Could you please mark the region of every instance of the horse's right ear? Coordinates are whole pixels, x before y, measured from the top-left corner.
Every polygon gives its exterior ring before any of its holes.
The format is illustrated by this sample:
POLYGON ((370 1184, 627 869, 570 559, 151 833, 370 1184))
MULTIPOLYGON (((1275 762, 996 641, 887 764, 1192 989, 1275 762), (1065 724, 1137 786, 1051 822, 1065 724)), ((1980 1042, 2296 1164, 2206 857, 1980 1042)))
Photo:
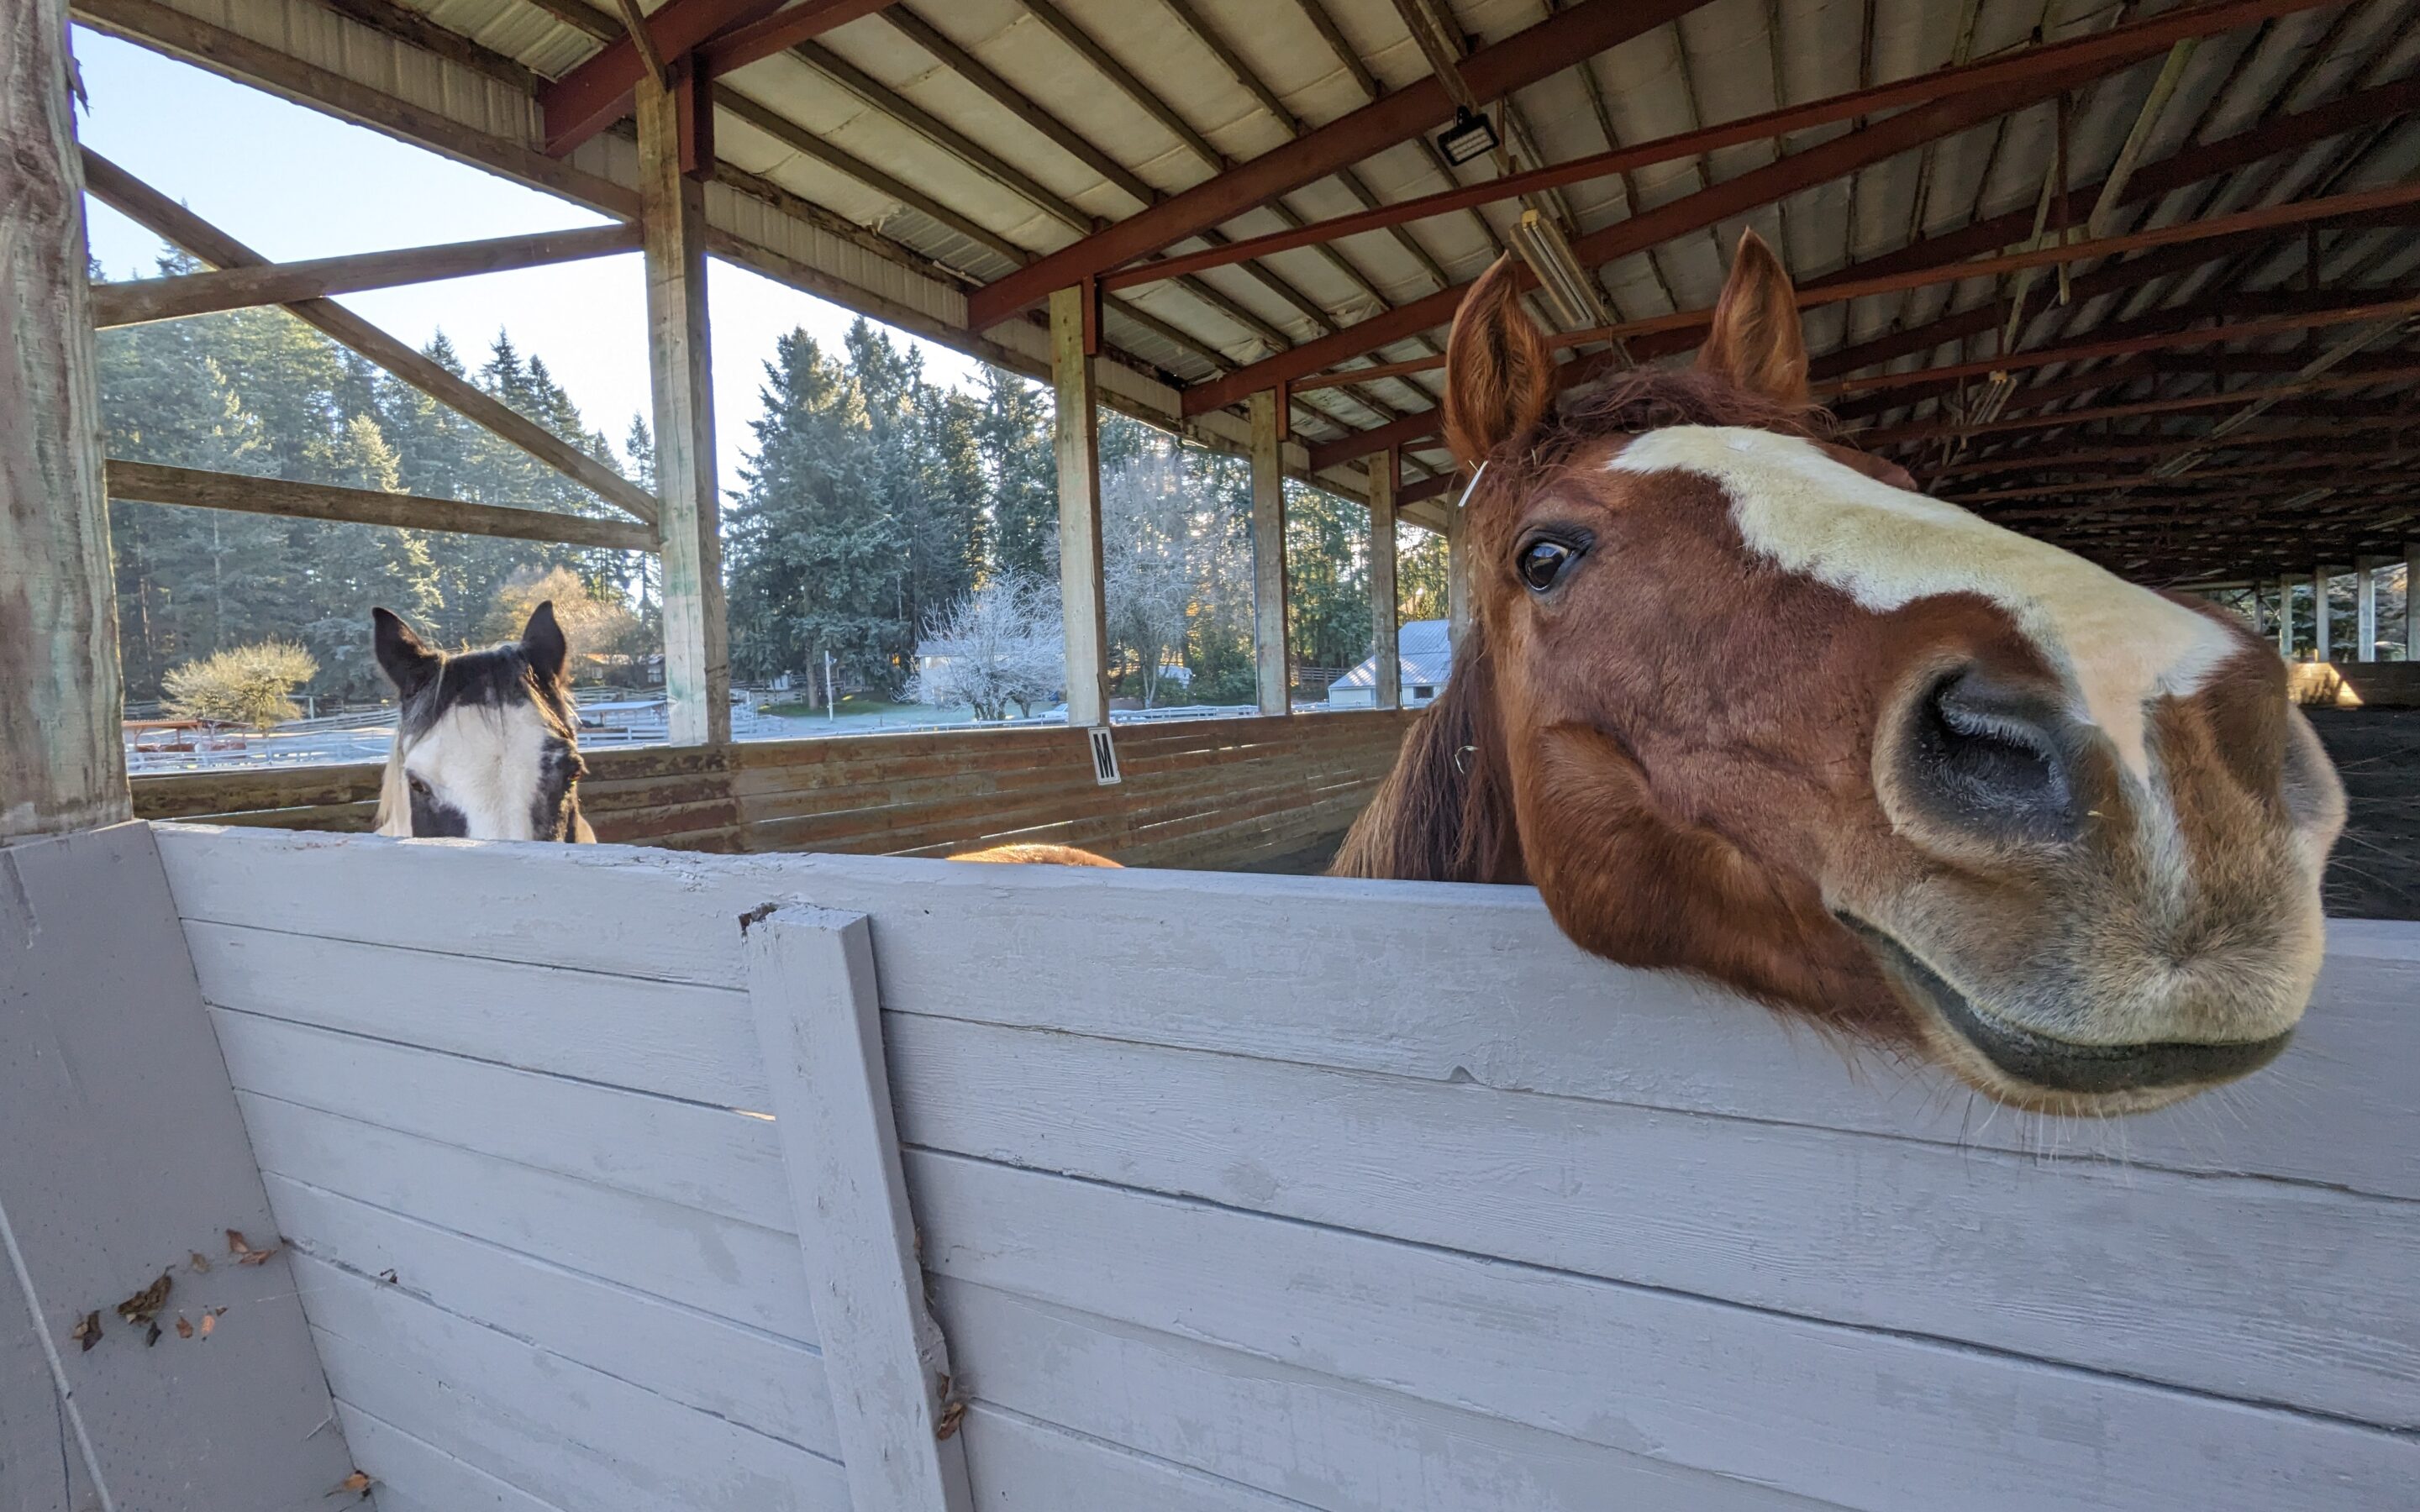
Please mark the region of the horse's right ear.
POLYGON ((383 608, 373 608, 375 653, 380 665, 401 697, 408 699, 422 690, 437 673, 443 663, 442 656, 429 650, 400 617, 383 608))
POLYGON ((550 682, 561 682, 568 657, 567 641, 552 609, 551 600, 539 603, 534 609, 520 633, 520 640, 524 656, 533 670, 550 682))
POLYGON ((1699 359, 1699 367, 1792 409, 1809 409, 1808 359, 1794 287, 1777 255, 1752 228, 1743 232, 1699 359))
POLYGON ((1544 337, 1520 305, 1518 280, 1521 264, 1509 253, 1497 260, 1472 286, 1457 311, 1449 343, 1447 390, 1444 401, 1446 434, 1457 459, 1474 467, 1503 442, 1524 433, 1543 418, 1554 400, 1556 367, 1544 337))

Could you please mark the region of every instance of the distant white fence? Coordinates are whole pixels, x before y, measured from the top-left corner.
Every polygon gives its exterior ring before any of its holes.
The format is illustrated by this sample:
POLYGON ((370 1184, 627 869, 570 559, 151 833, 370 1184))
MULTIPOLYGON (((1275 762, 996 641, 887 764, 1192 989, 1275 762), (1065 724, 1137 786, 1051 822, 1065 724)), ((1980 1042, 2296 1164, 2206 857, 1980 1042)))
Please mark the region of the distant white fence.
POLYGON ((1536 1512, 1607 1509, 2410 1508, 2420 1478, 2420 927, 2337 921, 2319 997, 2292 1053, 2242 1088, 2147 1119, 2082 1127, 2014 1116, 1883 1062, 1849 1069, 1829 1045, 1723 995, 1583 957, 1526 889, 384 840, 167 825, 158 843, 352 1450, 386 1510, 874 1507, 1536 1512), (769 915, 806 952, 745 948, 739 919, 769 903, 839 912, 769 915), (937 1443, 898 1385, 945 1367, 937 1443), (878 982, 880 1037, 851 1041, 851 997, 878 982), (871 919, 871 968, 835 964, 853 914, 871 919), (913 1220, 884 1207, 882 1163, 904 1167, 913 1220), (915 1336, 927 1290, 943 1337, 915 1336))

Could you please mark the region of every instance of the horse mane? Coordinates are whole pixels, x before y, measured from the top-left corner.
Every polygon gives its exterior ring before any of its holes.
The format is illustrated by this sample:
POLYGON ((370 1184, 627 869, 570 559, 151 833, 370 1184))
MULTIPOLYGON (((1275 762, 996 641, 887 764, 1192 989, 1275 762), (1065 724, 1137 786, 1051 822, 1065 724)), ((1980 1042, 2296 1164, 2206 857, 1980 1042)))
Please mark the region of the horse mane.
MULTIPOLYGON (((1494 672, 1482 626, 1475 619, 1455 649, 1452 671, 1441 696, 1415 720, 1393 769, 1353 825, 1328 871, 1332 876, 1492 883, 1522 880, 1519 843, 1494 698, 1494 672)), ((1528 432, 1496 448, 1481 483, 1486 495, 1528 487, 1566 464, 1580 447, 1592 440, 1684 424, 1754 428, 1821 441, 1829 440, 1835 427, 1827 411, 1785 406, 1701 369, 1640 369, 1621 372, 1584 393, 1568 398, 1528 432)))

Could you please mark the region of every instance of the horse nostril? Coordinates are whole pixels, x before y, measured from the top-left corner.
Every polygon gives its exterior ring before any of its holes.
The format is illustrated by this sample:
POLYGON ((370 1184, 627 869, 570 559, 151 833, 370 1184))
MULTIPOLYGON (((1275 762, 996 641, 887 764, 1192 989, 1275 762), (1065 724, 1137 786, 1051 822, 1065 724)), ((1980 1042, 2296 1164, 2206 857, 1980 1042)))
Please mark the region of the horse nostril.
POLYGON ((2057 841, 2071 838, 2076 828, 2067 757, 2056 709, 2040 695, 1970 668, 1937 681, 1918 702, 1910 724, 1906 774, 1932 816, 1957 827, 2008 840, 2057 841))

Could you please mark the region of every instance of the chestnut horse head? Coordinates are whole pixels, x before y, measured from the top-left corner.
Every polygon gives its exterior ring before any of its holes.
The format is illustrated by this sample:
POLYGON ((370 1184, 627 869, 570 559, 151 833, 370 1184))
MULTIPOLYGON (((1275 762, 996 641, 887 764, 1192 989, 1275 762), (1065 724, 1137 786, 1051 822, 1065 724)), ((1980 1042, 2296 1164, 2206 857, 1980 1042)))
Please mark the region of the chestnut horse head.
POLYGON ((1335 867, 1345 874, 1534 884, 1570 938, 1616 963, 1689 970, 1848 1035, 1932 1059, 1997 1099, 2052 1112, 2149 1109, 2256 1070, 2280 1052, 2304 1011, 2322 957, 2320 872, 2342 822, 2342 792, 2271 647, 2213 609, 2150 591, 1918 492, 1898 468, 1829 443, 1810 398, 1795 292, 1772 252, 1745 237, 1695 372, 1630 372, 1556 411, 1551 354, 1519 307, 1512 264, 1501 261, 1471 289, 1451 332, 1446 413, 1457 456, 1482 471, 1464 508, 1474 624, 1443 700, 1426 714, 1335 867))

